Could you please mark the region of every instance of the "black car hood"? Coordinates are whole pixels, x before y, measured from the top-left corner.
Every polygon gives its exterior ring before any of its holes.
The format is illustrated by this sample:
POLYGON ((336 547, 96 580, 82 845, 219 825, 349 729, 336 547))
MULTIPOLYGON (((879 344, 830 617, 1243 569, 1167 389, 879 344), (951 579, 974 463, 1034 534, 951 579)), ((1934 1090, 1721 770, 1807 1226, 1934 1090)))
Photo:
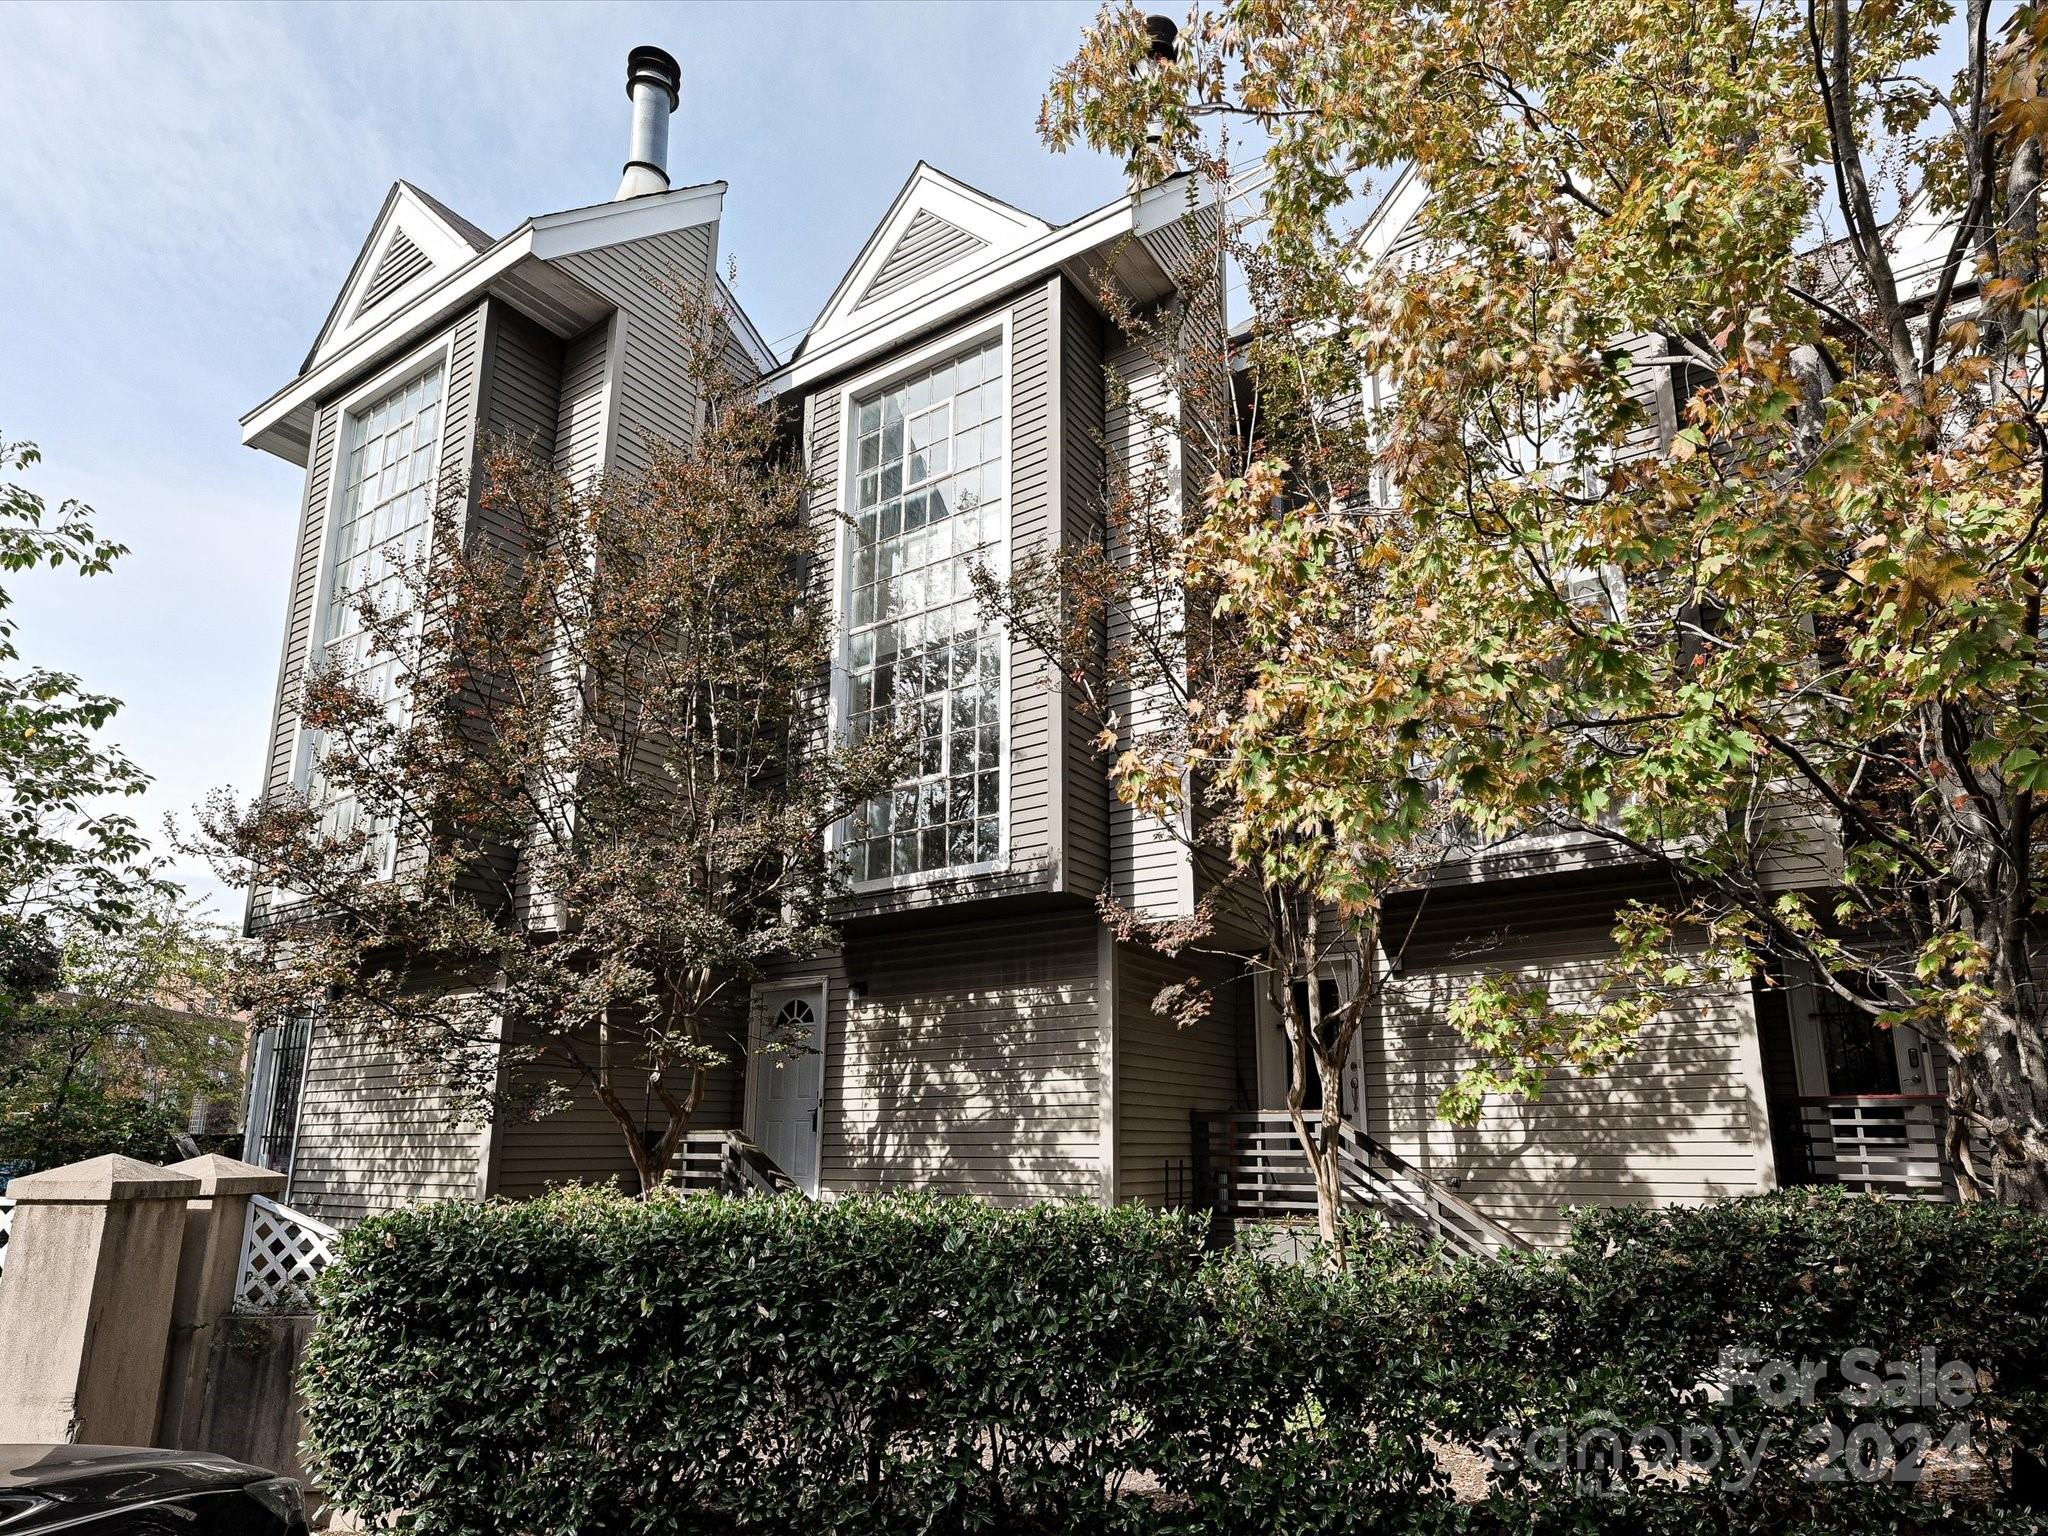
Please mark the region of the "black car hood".
POLYGON ((270 1472, 213 1453, 140 1447, 80 1445, 0 1445, 0 1489, 42 1489, 57 1484, 125 1487, 142 1480, 152 1481, 166 1492, 238 1487, 273 1476, 270 1472))
POLYGON ((235 1489, 272 1476, 267 1471, 210 1453, 131 1447, 78 1445, 0 1445, 0 1536, 36 1528, 53 1519, 67 1519, 206 1492, 235 1489))

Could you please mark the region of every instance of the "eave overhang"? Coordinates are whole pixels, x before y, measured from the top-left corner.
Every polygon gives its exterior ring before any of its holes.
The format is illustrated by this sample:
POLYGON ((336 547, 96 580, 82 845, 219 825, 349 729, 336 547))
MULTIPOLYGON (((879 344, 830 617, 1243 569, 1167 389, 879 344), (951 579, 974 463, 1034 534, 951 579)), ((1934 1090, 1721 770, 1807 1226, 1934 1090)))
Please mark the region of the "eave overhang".
POLYGON ((533 218, 356 339, 325 358, 241 418, 243 443, 304 466, 308 458, 319 402, 332 397, 353 379, 448 323, 488 296, 502 299, 558 336, 573 337, 611 313, 612 303, 553 263, 582 252, 701 224, 719 218, 726 182, 715 182, 622 202, 601 204, 533 218))
POLYGON ((1096 285, 1107 272, 1132 303, 1147 303, 1172 293, 1175 284, 1163 261, 1154 255, 1147 241, 1205 206, 1189 200, 1193 179, 1184 174, 1113 201, 1002 256, 964 271, 956 281, 811 350, 805 350, 761 381, 762 398, 771 399, 803 393, 822 382, 1057 270, 1066 272, 1092 301, 1096 285))

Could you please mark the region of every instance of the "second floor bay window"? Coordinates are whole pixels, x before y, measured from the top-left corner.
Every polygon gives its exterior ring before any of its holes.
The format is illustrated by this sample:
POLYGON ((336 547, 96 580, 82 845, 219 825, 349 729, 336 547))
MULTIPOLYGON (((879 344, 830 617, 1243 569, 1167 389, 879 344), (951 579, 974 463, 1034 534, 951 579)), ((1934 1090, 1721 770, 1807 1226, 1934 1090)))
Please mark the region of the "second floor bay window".
MULTIPOLYGON (((399 659, 376 650, 362 620, 366 598, 382 613, 400 613, 411 601, 404 574, 423 557, 431 533, 433 481, 442 417, 444 369, 438 361, 347 416, 342 431, 341 471, 333 503, 318 641, 318 664, 351 678, 395 712, 406 709, 399 659)), ((366 827, 370 866, 388 874, 396 851, 392 827, 369 823, 353 792, 328 782, 321 768, 327 743, 316 733, 308 733, 300 778, 328 836, 344 837, 366 827)))
POLYGON ((1000 339, 982 343, 855 403, 853 410, 852 547, 845 586, 849 663, 848 727, 857 739, 896 721, 914 738, 912 759, 892 792, 868 802, 852 819, 847 849, 855 882, 872 882, 993 865, 1003 856, 1002 804, 1004 663, 1002 630, 980 618, 969 574, 978 563, 1001 571, 1006 530, 1004 349, 1000 339))

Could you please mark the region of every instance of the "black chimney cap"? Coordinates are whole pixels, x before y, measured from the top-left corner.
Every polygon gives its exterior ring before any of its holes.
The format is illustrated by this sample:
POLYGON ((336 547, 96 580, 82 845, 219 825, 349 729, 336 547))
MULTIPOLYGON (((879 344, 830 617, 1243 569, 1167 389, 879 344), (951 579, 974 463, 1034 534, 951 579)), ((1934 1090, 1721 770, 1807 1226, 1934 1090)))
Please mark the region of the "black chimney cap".
POLYGON ((1178 25, 1169 17, 1162 15, 1150 15, 1145 18, 1145 29, 1149 40, 1148 57, 1163 62, 1172 62, 1177 56, 1178 25))
POLYGON ((640 45, 629 50, 626 89, 629 99, 640 81, 645 80, 663 87, 671 97, 671 111, 679 107, 681 75, 679 62, 664 49, 651 45, 640 45))

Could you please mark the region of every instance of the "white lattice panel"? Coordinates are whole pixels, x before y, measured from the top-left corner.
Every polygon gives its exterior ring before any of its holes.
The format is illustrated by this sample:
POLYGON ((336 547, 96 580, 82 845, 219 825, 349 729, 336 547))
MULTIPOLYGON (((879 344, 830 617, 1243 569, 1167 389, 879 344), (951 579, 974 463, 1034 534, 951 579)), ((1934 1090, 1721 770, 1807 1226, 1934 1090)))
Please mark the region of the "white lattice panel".
POLYGON ((312 1282, 333 1258, 340 1237, 335 1228, 260 1195, 251 1197, 236 1298, 237 1308, 250 1311, 303 1309, 309 1307, 312 1282))

